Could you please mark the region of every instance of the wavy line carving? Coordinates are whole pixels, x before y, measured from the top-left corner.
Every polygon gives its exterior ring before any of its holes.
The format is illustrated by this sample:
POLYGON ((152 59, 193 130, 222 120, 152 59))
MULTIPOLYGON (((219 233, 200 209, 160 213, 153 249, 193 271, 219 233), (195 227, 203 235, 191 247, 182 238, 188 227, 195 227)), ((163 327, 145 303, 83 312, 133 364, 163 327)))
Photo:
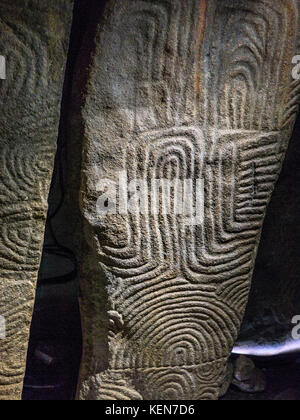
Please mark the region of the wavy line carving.
POLYGON ((0 0, 0 52, 6 59, 6 79, 0 81, 0 124, 1 128, 0 141, 0 316, 4 316, 7 324, 6 339, 0 341, 0 399, 20 399, 22 391, 29 332, 34 300, 34 291, 40 262, 45 223, 47 212, 47 200, 56 148, 64 67, 66 56, 65 50, 68 40, 69 19, 71 15, 72 0, 50 0, 46 2, 38 0, 31 1, 29 6, 27 1, 10 2, 5 0, 0 0))
MULTIPOLYGON (((279 173, 297 108, 299 85, 291 80, 292 59, 297 43, 299 2, 287 0, 219 1, 193 0, 129 1, 111 2, 110 15, 100 29, 101 37, 95 57, 84 114, 86 134, 83 168, 88 177, 83 179, 81 200, 88 242, 101 268, 99 279, 105 274, 108 303, 108 354, 106 364, 97 367, 97 374, 112 377, 117 374, 123 379, 122 386, 112 380, 121 395, 128 382, 128 395, 134 394, 133 389, 145 399, 216 399, 227 374, 227 361, 237 336, 247 301, 255 256, 266 209, 279 173), (118 171, 127 171, 128 180, 143 179, 149 185, 153 179, 168 179, 173 181, 203 178, 205 183, 204 225, 186 226, 180 215, 133 214, 108 216, 100 221, 95 212, 97 176, 117 181, 118 171)), ((95 305, 101 284, 94 288, 96 268, 90 271, 83 263, 85 298, 95 305)), ((85 398, 93 387, 97 388, 97 400, 107 396, 118 399, 117 393, 107 391, 106 383, 98 381, 81 387, 80 397, 85 398)), ((86 344, 82 375, 84 382, 95 376, 85 366, 98 363, 94 350, 86 344)), ((93 323, 86 312, 85 320, 89 326, 93 323)))

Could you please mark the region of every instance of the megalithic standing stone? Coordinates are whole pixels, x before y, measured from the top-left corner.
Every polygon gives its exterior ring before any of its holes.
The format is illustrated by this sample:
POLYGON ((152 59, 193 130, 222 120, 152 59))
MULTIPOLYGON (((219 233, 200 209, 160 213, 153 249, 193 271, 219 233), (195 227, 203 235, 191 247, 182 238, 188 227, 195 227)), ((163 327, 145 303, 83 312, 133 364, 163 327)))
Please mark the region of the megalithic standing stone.
POLYGON ((6 78, 0 81, 0 309, 2 331, 0 342, 0 399, 17 399, 21 397, 25 367, 29 333, 35 295, 35 289, 41 254, 47 209, 47 199, 52 173, 56 148, 64 74, 72 14, 72 0, 0 0, 0 55, 5 57, 6 71, 6 78))
POLYGON ((158 400, 217 399, 224 390, 228 369, 228 360, 239 331, 248 297, 252 273, 265 212, 280 170, 298 108, 299 82, 292 79, 292 60, 297 51, 299 1, 287 0, 110 0, 98 32, 82 117, 84 127, 81 198, 80 202, 85 226, 85 239, 82 244, 81 295, 84 336, 84 350, 78 394, 80 399, 153 399, 158 400), (204 223, 188 224, 181 214, 151 213, 151 183, 153 179, 176 181, 204 179, 204 223), (105 190, 107 209, 113 210, 115 195, 112 185, 118 186, 120 172, 126 173, 126 181, 143 180, 148 189, 148 212, 99 215, 98 199, 105 190))

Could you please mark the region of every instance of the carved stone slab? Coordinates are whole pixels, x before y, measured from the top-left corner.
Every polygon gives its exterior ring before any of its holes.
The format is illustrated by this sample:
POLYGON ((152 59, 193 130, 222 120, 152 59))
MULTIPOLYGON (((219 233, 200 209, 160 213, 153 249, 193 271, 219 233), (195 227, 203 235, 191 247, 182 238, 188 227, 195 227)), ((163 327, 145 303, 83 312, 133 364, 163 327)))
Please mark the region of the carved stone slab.
POLYGON ((20 399, 25 368, 28 339, 35 294, 35 288, 41 253, 47 208, 47 198, 55 156, 65 64, 68 47, 72 10, 72 0, 0 0, 0 54, 6 58, 6 79, 0 81, 0 243, 0 311, 2 332, 0 342, 0 399, 20 399))
POLYGON ((79 399, 216 399, 224 389, 222 385, 227 375, 227 361, 238 334, 248 297, 252 273, 266 208, 279 174, 297 110, 299 83, 292 78, 292 60, 297 51, 299 1, 289 0, 183 0, 110 0, 99 28, 83 113, 84 133, 84 148, 82 168, 81 206, 85 224, 85 239, 81 248, 82 265, 81 276, 84 352, 79 389, 79 399), (143 179, 149 186, 152 179, 204 179, 204 224, 187 226, 180 215, 132 214, 99 216, 96 205, 101 179, 107 179, 117 183, 121 171, 127 173, 128 180, 143 179))

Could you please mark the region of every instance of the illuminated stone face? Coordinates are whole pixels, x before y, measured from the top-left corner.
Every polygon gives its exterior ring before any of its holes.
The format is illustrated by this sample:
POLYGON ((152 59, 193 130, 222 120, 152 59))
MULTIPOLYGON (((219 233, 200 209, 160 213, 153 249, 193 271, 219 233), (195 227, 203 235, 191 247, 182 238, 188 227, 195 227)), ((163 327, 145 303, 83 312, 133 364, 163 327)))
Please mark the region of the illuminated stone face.
POLYGON ((299 2, 293 1, 245 1, 213 0, 131 1, 124 0, 108 2, 105 20, 100 25, 83 115, 85 130, 81 206, 85 222, 86 242, 82 257, 82 306, 85 341, 79 395, 81 399, 216 399, 223 392, 228 370, 227 362, 238 334, 248 297, 252 272, 266 209, 279 173, 297 110, 297 81, 292 80, 292 59, 296 52, 298 31, 297 19, 299 2), (143 179, 148 183, 153 179, 183 180, 187 178, 204 179, 204 219, 201 224, 189 225, 183 223, 182 215, 152 215, 149 203, 149 214, 108 215, 99 218, 96 203, 99 195, 98 184, 104 178, 116 183, 120 172, 128 173, 128 180, 143 179))
POLYGON ((0 399, 21 399, 25 369, 29 331, 35 296, 35 288, 39 267, 47 210, 47 197, 51 179, 57 140, 61 97, 72 8, 72 1, 63 0, 34 0, 29 3, 24 0, 9 1, 0 0, 0 80, 0 124, 1 128, 0 143, 0 380, 0 399))

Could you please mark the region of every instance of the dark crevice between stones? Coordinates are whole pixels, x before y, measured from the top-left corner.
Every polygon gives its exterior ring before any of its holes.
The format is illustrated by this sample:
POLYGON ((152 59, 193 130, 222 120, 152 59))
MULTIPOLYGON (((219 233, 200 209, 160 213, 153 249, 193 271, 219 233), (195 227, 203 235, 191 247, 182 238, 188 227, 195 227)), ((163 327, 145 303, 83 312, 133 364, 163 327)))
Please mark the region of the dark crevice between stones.
POLYGON ((250 296, 243 325, 241 329, 240 341, 253 341, 254 345, 260 344, 277 345, 286 339, 291 339, 291 332, 293 327, 292 320, 294 316, 300 314, 300 260, 299 256, 300 240, 300 150, 299 142, 300 132, 300 115, 297 120, 284 162, 281 174, 277 183, 269 206, 267 211, 255 266, 250 296))
MULTIPOLYGON (((27 366, 23 392, 23 400, 71 400, 75 398, 77 381, 82 348, 81 327, 78 301, 77 266, 74 250, 74 231, 77 226, 78 210, 69 205, 72 200, 69 200, 70 191, 78 191, 79 187, 80 174, 75 171, 69 177, 68 170, 68 165, 72 164, 72 155, 81 156, 81 145, 68 144, 69 136, 68 132, 70 112, 80 112, 80 99, 82 90, 86 86, 90 58, 94 49, 94 44, 96 29, 104 9, 105 1, 93 0, 75 0, 73 18, 63 92, 57 152, 49 197, 49 209, 47 219, 42 259, 39 274, 34 312, 32 321, 27 360, 27 366), (74 83, 75 68, 79 57, 82 70, 74 83), (73 104, 71 99, 75 96, 79 99, 73 104), (75 179, 78 184, 70 185, 75 179)), ((80 170, 80 159, 76 159, 79 161, 78 170, 80 170)))

